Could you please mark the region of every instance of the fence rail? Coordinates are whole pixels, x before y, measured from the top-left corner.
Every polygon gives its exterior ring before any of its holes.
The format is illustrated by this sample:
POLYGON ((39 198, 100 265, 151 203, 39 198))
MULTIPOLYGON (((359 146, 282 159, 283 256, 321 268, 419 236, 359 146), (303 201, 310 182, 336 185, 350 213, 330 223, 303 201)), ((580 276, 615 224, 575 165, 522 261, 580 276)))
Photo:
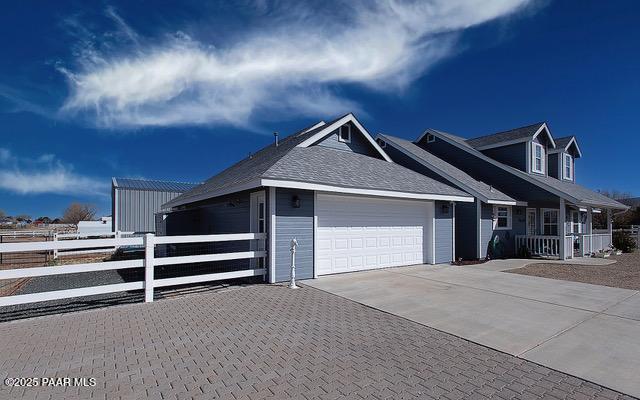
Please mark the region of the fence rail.
POLYGON ((118 292, 144 289, 146 302, 153 301, 153 288, 253 276, 266 276, 266 268, 253 268, 236 271, 204 274, 170 278, 154 279, 154 266, 173 265, 243 259, 263 259, 264 266, 267 251, 247 251, 200 255, 155 257, 155 246, 169 244, 241 241, 266 241, 266 233, 243 233, 241 234, 174 236, 157 237, 151 233, 142 237, 75 240, 67 240, 44 242, 8 243, 0 244, 0 254, 14 252, 42 251, 46 250, 51 251, 71 249, 91 249, 105 247, 140 246, 144 248, 144 259, 67 265, 61 266, 12 269, 0 271, 0 279, 14 279, 77 273, 139 268, 143 267, 146 271, 144 280, 132 282, 35 293, 0 297, 0 306, 5 306, 118 292))

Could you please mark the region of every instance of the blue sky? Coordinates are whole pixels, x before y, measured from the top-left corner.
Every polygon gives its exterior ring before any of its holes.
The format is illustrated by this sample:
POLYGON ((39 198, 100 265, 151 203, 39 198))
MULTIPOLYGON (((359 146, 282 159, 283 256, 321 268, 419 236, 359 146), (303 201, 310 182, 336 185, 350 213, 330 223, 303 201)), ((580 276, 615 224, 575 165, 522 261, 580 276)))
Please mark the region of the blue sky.
POLYGON ((110 214, 110 176, 189 181, 202 181, 271 141, 273 130, 285 135, 303 126, 353 111, 371 133, 383 132, 413 139, 428 126, 470 137, 547 120, 554 136, 577 135, 584 155, 576 165, 577 182, 591 188, 627 191, 639 197, 637 116, 640 102, 640 2, 486 0, 375 3, 362 0, 310 3, 255 1, 209 3, 197 1, 165 2, 14 2, 5 4, 0 23, 0 209, 10 214, 59 216, 71 200, 95 203, 101 214, 110 214))

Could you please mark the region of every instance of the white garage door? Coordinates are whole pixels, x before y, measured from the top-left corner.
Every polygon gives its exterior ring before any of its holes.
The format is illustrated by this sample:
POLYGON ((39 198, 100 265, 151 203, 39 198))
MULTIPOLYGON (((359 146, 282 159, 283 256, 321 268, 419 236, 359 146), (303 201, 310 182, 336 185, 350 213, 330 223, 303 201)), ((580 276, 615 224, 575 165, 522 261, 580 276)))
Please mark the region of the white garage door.
POLYGON ((319 194, 317 198, 316 211, 318 219, 317 226, 317 274, 321 275, 370 269, 425 263, 428 259, 431 230, 427 228, 433 217, 433 203, 424 201, 399 200, 319 194))

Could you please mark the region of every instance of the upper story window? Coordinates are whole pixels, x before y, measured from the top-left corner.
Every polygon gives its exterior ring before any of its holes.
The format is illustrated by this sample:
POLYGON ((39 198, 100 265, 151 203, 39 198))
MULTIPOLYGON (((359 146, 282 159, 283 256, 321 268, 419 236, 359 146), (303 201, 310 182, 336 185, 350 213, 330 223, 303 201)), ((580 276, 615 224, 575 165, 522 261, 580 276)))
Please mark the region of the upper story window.
POLYGON ((432 134, 428 134, 426 138, 427 143, 430 143, 435 142, 435 136, 432 134))
POLYGON ((532 164, 531 168, 532 172, 541 173, 545 174, 545 164, 546 158, 544 146, 538 143, 532 143, 532 164))
POLYGON ((573 157, 569 154, 564 154, 563 161, 563 178, 565 179, 572 180, 573 178, 573 172, 574 166, 573 157))
POLYGON ((512 210, 511 206, 494 206, 494 230, 508 230, 512 228, 512 210))
POLYGON ((351 126, 347 124, 340 127, 339 130, 338 135, 338 139, 340 142, 349 143, 351 142, 351 126))

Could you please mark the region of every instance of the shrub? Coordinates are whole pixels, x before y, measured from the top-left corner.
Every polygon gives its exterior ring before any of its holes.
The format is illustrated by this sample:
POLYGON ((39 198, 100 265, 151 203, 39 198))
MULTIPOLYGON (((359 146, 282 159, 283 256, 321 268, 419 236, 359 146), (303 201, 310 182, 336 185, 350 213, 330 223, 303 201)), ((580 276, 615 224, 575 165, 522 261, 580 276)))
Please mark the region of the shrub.
POLYGON ((613 245, 615 248, 624 252, 627 253, 634 251, 636 245, 635 241, 628 232, 624 231, 617 231, 613 233, 613 238, 612 236, 613 245))
POLYGON ((531 258, 532 255, 530 250, 527 246, 523 245, 519 248, 518 253, 518 258, 521 258, 526 259, 531 258))

